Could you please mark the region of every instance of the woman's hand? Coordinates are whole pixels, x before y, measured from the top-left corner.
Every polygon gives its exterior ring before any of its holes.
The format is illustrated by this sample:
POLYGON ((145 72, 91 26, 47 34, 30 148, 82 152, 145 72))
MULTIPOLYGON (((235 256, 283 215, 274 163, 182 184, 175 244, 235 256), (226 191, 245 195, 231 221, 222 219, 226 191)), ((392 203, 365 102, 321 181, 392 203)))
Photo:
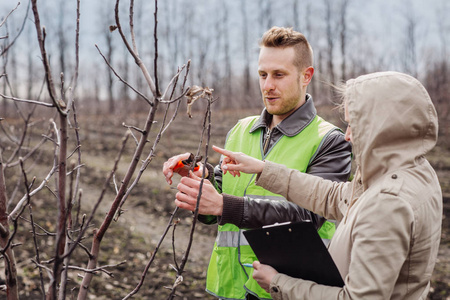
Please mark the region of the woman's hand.
POLYGON ((225 175, 228 171, 232 176, 240 176, 240 172, 246 173, 253 174, 261 173, 264 167, 264 161, 259 160, 242 153, 234 152, 227 150, 221 148, 216 146, 212 146, 213 150, 225 156, 224 157, 221 167, 225 175))
POLYGON ((268 265, 262 264, 258 261, 254 261, 256 262, 253 262, 254 271, 253 273, 253 277, 257 282, 266 292, 270 293, 270 282, 271 284, 273 278, 278 272, 272 267, 268 265))

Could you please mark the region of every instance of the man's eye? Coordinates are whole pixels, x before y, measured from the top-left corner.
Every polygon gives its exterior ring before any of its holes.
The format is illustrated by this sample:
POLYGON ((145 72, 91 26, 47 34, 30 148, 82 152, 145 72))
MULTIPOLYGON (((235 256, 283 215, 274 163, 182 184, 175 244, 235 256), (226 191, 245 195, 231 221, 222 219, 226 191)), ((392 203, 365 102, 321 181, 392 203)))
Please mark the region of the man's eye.
POLYGON ((262 78, 266 78, 267 76, 267 74, 260 74, 258 75, 262 78))
POLYGON ((285 75, 282 73, 278 73, 277 72, 276 77, 282 77, 285 75))

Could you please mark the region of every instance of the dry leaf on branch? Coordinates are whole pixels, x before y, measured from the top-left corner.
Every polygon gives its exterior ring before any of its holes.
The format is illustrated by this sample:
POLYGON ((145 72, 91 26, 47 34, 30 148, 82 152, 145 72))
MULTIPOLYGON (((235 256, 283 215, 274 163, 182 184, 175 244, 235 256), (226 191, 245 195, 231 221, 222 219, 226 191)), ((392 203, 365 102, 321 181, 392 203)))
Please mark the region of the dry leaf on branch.
POLYGON ((186 95, 187 99, 187 113, 190 119, 191 118, 192 118, 191 110, 192 106, 197 99, 211 97, 212 93, 214 90, 207 87, 203 88, 196 85, 195 85, 190 88, 190 89, 186 95))

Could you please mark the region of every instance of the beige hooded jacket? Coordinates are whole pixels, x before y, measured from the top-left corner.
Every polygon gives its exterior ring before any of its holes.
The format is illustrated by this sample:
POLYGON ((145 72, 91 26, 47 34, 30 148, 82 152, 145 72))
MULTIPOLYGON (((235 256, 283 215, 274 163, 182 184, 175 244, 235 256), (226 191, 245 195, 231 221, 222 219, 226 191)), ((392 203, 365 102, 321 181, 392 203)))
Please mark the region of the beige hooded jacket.
POLYGON ((271 191, 280 194, 303 207, 328 218, 340 220, 339 226, 328 248, 345 282, 344 288, 330 287, 280 274, 274 277, 271 284, 271 295, 275 299, 425 299, 429 289, 431 275, 436 261, 441 231, 442 209, 442 195, 437 176, 424 155, 434 147, 437 139, 437 121, 436 112, 427 91, 416 79, 404 74, 393 72, 385 72, 366 75, 347 82, 345 93, 353 139, 353 147, 357 169, 354 180, 350 183, 336 183, 298 172, 273 163, 267 162, 256 183, 271 191))

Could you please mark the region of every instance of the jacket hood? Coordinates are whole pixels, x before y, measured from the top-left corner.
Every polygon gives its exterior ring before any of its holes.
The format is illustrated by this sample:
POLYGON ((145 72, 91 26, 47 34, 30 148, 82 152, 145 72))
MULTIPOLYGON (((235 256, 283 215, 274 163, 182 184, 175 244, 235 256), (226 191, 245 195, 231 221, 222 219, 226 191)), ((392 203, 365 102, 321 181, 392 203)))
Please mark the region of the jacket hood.
POLYGON ((355 160, 359 168, 362 183, 366 189, 379 178, 390 171, 411 167, 420 162, 425 154, 433 148, 437 140, 438 127, 437 114, 428 93, 419 81, 408 75, 395 72, 381 72, 361 76, 355 79, 348 80, 346 84, 345 97, 347 104, 348 114, 352 132, 355 160))

